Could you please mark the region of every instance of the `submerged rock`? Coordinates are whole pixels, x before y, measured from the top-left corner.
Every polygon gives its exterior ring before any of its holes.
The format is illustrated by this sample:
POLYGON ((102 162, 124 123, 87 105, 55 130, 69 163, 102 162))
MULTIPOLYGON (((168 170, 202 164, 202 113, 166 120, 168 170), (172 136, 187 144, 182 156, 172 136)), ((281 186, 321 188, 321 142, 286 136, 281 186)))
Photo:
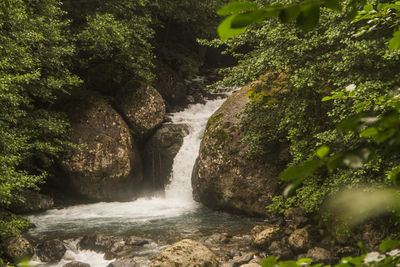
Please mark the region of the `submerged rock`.
POLYGON ((36 249, 36 253, 39 258, 42 262, 57 262, 61 260, 64 255, 66 251, 66 248, 63 242, 57 239, 53 239, 55 240, 50 240, 46 241, 38 246, 36 249))
POLYGON ((49 196, 47 196, 35 191, 26 191, 22 193, 23 200, 14 200, 9 207, 10 211, 19 214, 33 212, 42 211, 50 209, 54 206, 54 200, 49 196))
POLYGON ((135 185, 142 180, 141 160, 135 143, 126 124, 122 118, 103 98, 94 96, 88 96, 85 100, 85 107, 80 106, 78 102, 76 108, 69 112, 74 114, 70 117, 78 117, 73 122, 72 126, 73 130, 71 140, 81 147, 72 151, 70 156, 62 162, 63 168, 66 173, 64 181, 65 184, 58 186, 68 187, 72 193, 78 194, 87 198, 95 200, 124 200, 131 199, 134 194, 135 185))
POLYGON ((152 263, 152 267, 210 267, 214 267, 218 266, 218 261, 216 255, 212 253, 209 249, 200 243, 189 239, 184 239, 174 244, 170 247, 161 252, 152 263))
POLYGON ((258 164, 244 159, 250 143, 242 141, 247 129, 241 125, 238 115, 250 101, 248 97, 250 87, 246 86, 231 95, 226 101, 208 120, 207 128, 201 143, 200 152, 193 171, 192 178, 193 191, 195 200, 200 202, 213 209, 230 211, 254 215, 261 215, 265 216, 268 212, 266 208, 271 202, 272 197, 279 193, 278 186, 278 176, 282 167, 282 162, 287 162, 280 159, 287 157, 287 145, 279 143, 270 144, 271 153, 267 158, 265 164, 258 164))
POLYGON ((159 92, 154 87, 147 85, 141 85, 131 82, 126 85, 124 90, 117 98, 117 107, 118 107, 133 133, 135 140, 140 141, 144 140, 151 133, 163 122, 166 110, 165 104, 163 99, 159 92))
POLYGON ((151 189, 164 189, 165 185, 168 184, 170 175, 172 170, 173 162, 175 157, 182 145, 184 137, 189 134, 189 127, 185 124, 163 124, 148 141, 144 149, 143 158, 146 181, 151 189))
POLYGON ((78 261, 73 261, 69 263, 68 263, 62 266, 65 267, 90 267, 90 265, 89 264, 78 261))

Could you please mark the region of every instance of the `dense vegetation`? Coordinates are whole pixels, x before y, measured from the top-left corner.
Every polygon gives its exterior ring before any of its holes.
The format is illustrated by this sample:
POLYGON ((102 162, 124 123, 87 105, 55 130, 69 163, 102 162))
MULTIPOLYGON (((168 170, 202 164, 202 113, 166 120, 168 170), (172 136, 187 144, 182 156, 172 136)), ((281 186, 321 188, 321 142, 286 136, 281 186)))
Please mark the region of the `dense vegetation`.
POLYGON ((18 218, 5 211, 10 203, 21 197, 20 193, 27 189, 37 189, 37 185, 45 181, 55 160, 61 156, 66 149, 74 145, 69 142, 69 122, 61 104, 80 92, 90 90, 103 95, 114 96, 125 83, 131 80, 143 83, 152 83, 159 78, 156 69, 159 65, 166 66, 182 80, 194 75, 201 65, 196 41, 196 37, 216 37, 215 28, 218 22, 214 11, 225 1, 197 1, 195 9, 190 1, 155 1, 141 0, 107 1, 87 0, 83 1, 67 0, 5 0, 0 2, 0 198, 0 242, 29 225, 26 221, 18 218), (180 40, 183 31, 186 40, 180 40), (175 48, 186 46, 185 50, 175 48))
MULTIPOLYGON (((391 139, 391 146, 395 147, 397 135, 388 132, 388 128, 397 127, 395 122, 385 130, 381 120, 379 126, 376 120, 386 117, 386 112, 393 109, 398 94, 399 78, 399 50, 388 50, 388 40, 394 49, 396 40, 392 38, 396 22, 397 4, 389 3, 385 6, 381 5, 376 11, 376 2, 368 3, 353 24, 348 16, 357 1, 345 2, 343 12, 334 12, 323 7, 319 13, 319 4, 334 1, 311 1, 310 3, 317 6, 317 12, 311 12, 311 17, 319 16, 319 24, 315 26, 313 20, 308 24, 302 25, 299 11, 290 19, 297 19, 300 29, 293 23, 285 23, 284 9, 278 7, 278 13, 271 14, 269 8, 261 9, 264 15, 260 18, 279 16, 281 20, 267 19, 260 24, 251 26, 240 36, 224 42, 228 47, 226 51, 236 56, 239 61, 239 65, 227 70, 229 74, 222 83, 239 85, 259 79, 252 95, 252 103, 245 112, 247 116, 244 122, 249 128, 246 139, 252 144, 248 154, 249 159, 258 161, 262 164, 266 149, 270 143, 281 142, 289 144, 293 167, 303 162, 308 163, 299 168, 289 169, 281 176, 288 179, 297 178, 289 176, 303 175, 302 180, 297 180, 292 188, 302 184, 290 198, 276 197, 269 209, 276 212, 281 212, 292 206, 300 206, 308 212, 319 211, 323 202, 341 189, 365 185, 377 188, 385 188, 392 185, 390 172, 399 164, 397 153, 386 153, 385 146, 370 148, 374 142, 379 144, 391 139), (345 149, 346 153, 334 153, 327 164, 330 170, 322 169, 316 172, 311 172, 322 164, 315 154, 322 145, 321 158, 327 156, 330 151, 339 151, 345 149), (338 123, 348 121, 347 126, 337 128, 338 123), (342 163, 350 168, 335 169, 342 163), (367 114, 376 121, 365 121, 367 114), (317 28, 308 33, 310 25, 317 28), (376 139, 379 131, 382 140, 376 139), (355 127, 349 127, 352 119, 355 127), (374 128, 363 132, 367 127, 374 128), (364 138, 375 136, 369 140, 364 138), (375 122, 378 126, 371 127, 375 122)), ((238 19, 232 33, 244 31, 241 27, 251 21, 261 21, 255 10, 242 15, 243 20, 238 19)), ((291 13, 296 6, 289 6, 293 1, 278 2, 289 7, 291 13)), ((221 41, 212 41, 210 45, 221 45, 221 41)), ((222 14, 229 14, 225 9, 222 14)))

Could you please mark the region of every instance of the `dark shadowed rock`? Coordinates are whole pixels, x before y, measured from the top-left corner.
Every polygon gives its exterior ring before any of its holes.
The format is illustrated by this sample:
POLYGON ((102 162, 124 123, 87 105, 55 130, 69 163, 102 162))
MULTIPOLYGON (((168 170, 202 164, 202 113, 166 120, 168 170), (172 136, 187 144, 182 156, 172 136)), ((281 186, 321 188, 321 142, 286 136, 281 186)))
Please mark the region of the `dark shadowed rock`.
POLYGON ((163 122, 166 110, 164 101, 162 97, 154 87, 147 85, 140 85, 130 81, 125 87, 122 93, 117 98, 116 104, 122 115, 125 119, 133 133, 135 140, 140 142, 145 139, 163 122))
POLYGON ((273 241, 269 247, 268 248, 269 254, 272 255, 278 256, 279 255, 281 260, 288 260, 293 258, 294 257, 293 253, 286 242, 282 241, 273 241))
POLYGON ((60 260, 64 255, 66 251, 66 248, 63 242, 57 239, 53 239, 55 240, 50 240, 46 241, 43 243, 39 244, 37 248, 36 249, 36 253, 39 258, 42 262, 56 262, 60 260))
POLYGON ((201 144, 199 156, 195 165, 192 176, 193 191, 195 200, 200 202, 213 209, 231 211, 253 215, 268 215, 267 207, 271 202, 272 197, 279 193, 278 186, 278 177, 282 163, 280 158, 287 157, 287 145, 279 143, 270 144, 271 153, 266 157, 266 164, 258 164, 244 160, 249 143, 241 141, 246 132, 247 128, 241 125, 237 114, 242 111, 249 102, 248 97, 250 86, 246 86, 231 95, 226 101, 210 118, 201 144))
POLYGON ((65 267, 90 267, 90 265, 89 264, 77 261, 73 261, 69 263, 68 263, 62 266, 65 267))
POLYGON ((32 244, 25 238, 21 236, 17 236, 9 239, 5 241, 5 253, 9 258, 15 262, 19 262, 22 259, 33 257, 34 251, 32 244))
POLYGON ((49 209, 51 209, 54 205, 54 200, 49 196, 47 196, 35 191, 26 191, 22 193, 22 195, 23 199, 19 200, 14 200, 9 207, 10 211, 11 211, 18 214, 25 213, 33 212, 42 211, 49 209))
POLYGON ((306 215, 304 211, 300 208, 297 207, 293 208, 292 208, 285 212, 285 221, 287 225, 293 229, 301 227, 303 227, 309 220, 306 215))
POLYGON ((125 241, 122 238, 111 236, 99 234, 95 235, 88 235, 83 237, 80 241, 78 245, 79 248, 85 250, 92 250, 98 252, 102 252, 111 251, 112 248, 115 247, 114 250, 116 249, 117 245, 114 246, 114 244, 118 244, 125 241))
POLYGON ((185 239, 174 244, 160 253, 153 262, 151 266, 156 267, 196 267, 200 266, 203 267, 214 267, 218 266, 218 263, 216 255, 212 253, 209 249, 200 243, 189 239, 185 239))
POLYGON ((170 175, 172 169, 173 161, 183 143, 184 138, 189 132, 188 126, 184 124, 163 124, 148 141, 143 152, 143 158, 146 181, 151 189, 164 189, 165 185, 168 184, 170 175))
POLYGON ((69 186, 70 191, 90 199, 97 200, 124 200, 131 199, 134 194, 135 185, 142 180, 141 160, 137 151, 137 148, 132 138, 128 127, 122 118, 103 98, 95 96, 86 96, 85 102, 81 106, 78 102, 72 107, 68 111, 73 122, 72 124, 73 132, 71 138, 73 142, 81 146, 82 148, 72 151, 70 156, 62 162, 63 168, 66 173, 63 186, 64 190, 69 186))

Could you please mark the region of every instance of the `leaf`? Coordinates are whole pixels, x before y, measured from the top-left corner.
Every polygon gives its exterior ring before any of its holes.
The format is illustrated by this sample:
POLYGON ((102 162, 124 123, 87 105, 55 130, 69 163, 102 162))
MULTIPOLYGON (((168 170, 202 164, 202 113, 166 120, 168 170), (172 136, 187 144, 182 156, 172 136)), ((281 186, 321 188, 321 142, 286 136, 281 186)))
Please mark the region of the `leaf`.
POLYGON ((394 33, 392 38, 389 42, 389 49, 394 50, 399 49, 400 47, 400 31, 398 28, 394 33))
POLYGON ((381 132, 374 137, 374 141, 378 144, 379 144, 386 141, 388 139, 395 135, 397 131, 393 128, 391 128, 381 132))
POLYGON ((318 4, 310 4, 302 7, 302 11, 301 12, 297 18, 297 24, 303 31, 307 32, 311 30, 317 26, 319 20, 320 12, 320 5, 318 4))
POLYGON ((373 10, 374 10, 372 4, 368 4, 366 5, 365 5, 363 9, 365 10, 363 11, 369 12, 373 10))
POLYGON ((232 2, 230 3, 225 5, 220 9, 217 12, 217 14, 221 16, 225 16, 235 14, 242 13, 254 10, 258 8, 258 5, 254 2, 232 2))
POLYGON ((283 195, 286 199, 288 197, 299 187, 302 182, 302 180, 300 179, 294 182, 295 183, 290 184, 284 188, 283 195))
POLYGON ((311 264, 313 260, 309 258, 302 258, 297 261, 297 265, 299 265, 299 266, 303 264, 311 265, 309 264, 311 264))
POLYGON ((334 99, 334 97, 332 96, 327 96, 323 97, 321 101, 324 101, 322 102, 327 101, 334 99))
POLYGON ((300 13, 301 11, 301 7, 298 5, 293 5, 282 9, 279 14, 279 16, 280 20, 284 23, 287 23, 296 19, 300 13))
POLYGON ((345 153, 344 152, 340 152, 330 158, 327 164, 327 168, 330 170, 332 170, 336 169, 343 163, 343 159, 345 155, 345 153))
POLYGON ((389 175, 389 177, 392 181, 395 186, 399 187, 400 185, 400 166, 398 166, 393 169, 392 170, 389 174, 388 177, 389 175))
POLYGON ((297 267, 297 265, 295 261, 283 261, 279 262, 279 267, 297 267))
POLYGON ((239 14, 235 16, 231 23, 231 28, 242 28, 247 26, 253 23, 258 23, 263 21, 267 16, 267 12, 263 10, 257 10, 255 11, 250 12, 243 14, 239 14))
POLYGON ((380 251, 385 252, 391 249, 396 247, 400 247, 400 240, 393 240, 389 239, 384 241, 380 244, 379 249, 380 251))
POLYGON ((359 126, 360 120, 360 116, 356 115, 358 116, 353 116, 349 118, 344 120, 337 125, 337 130, 344 131, 353 131, 359 126))
POLYGON ((308 160, 299 165, 295 166, 291 166, 286 169, 282 172, 280 173, 279 178, 284 181, 292 181, 292 180, 304 178, 308 176, 321 166, 321 161, 319 160, 308 160))
POLYGON ((380 132, 374 127, 370 127, 366 129, 360 133, 360 137, 364 137, 366 138, 374 136, 375 136, 380 132))
POLYGON ((339 1, 337 0, 325 0, 324 3, 325 6, 330 9, 338 11, 341 11, 342 7, 339 1))
POLYGON ((274 267, 276 263, 277 259, 275 256, 270 256, 268 257, 264 259, 263 259, 262 263, 262 267, 274 267))
POLYGON ((363 242, 359 241, 358 240, 357 245, 360 249, 361 253, 363 254, 367 253, 367 251, 363 242))
POLYGON ((330 148, 329 147, 324 145, 324 146, 319 147, 317 151, 316 150, 316 155, 321 159, 325 158, 328 154, 330 150, 330 148))
POLYGON ((222 40, 226 40, 230 38, 235 37, 245 32, 246 28, 247 27, 239 28, 232 28, 231 26, 232 20, 238 15, 234 15, 227 17, 218 27, 218 34, 221 39, 222 40))

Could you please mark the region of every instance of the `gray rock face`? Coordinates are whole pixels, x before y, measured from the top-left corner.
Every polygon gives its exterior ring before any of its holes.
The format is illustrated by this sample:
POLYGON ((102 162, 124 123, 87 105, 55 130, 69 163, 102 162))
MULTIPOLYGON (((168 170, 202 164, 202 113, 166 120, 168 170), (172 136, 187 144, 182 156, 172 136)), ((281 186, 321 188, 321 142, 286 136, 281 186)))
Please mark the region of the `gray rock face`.
POLYGON ((19 214, 32 212, 43 211, 49 209, 51 209, 54 205, 54 200, 50 197, 39 193, 35 191, 26 191, 22 194, 23 200, 18 200, 12 203, 9 208, 13 212, 19 214))
POLYGON ((287 146, 282 144, 271 144, 271 157, 266 160, 267 164, 257 164, 253 162, 249 162, 244 159, 249 144, 242 141, 247 129, 240 125, 240 120, 237 116, 249 102, 248 94, 250 87, 246 86, 240 90, 231 95, 223 105, 213 115, 209 120, 205 134, 201 143, 200 152, 193 171, 192 178, 193 191, 195 200, 201 202, 212 209, 232 211, 252 215, 266 215, 268 212, 266 208, 271 202, 271 198, 279 193, 278 186, 278 176, 280 172, 280 167, 276 160, 283 151, 287 151, 287 146))
POLYGON ((209 249, 200 243, 189 239, 184 239, 174 244, 170 247, 161 252, 152 263, 152 267, 214 267, 218 266, 218 261, 216 255, 212 253, 209 249))
POLYGON ((163 124, 155 133, 146 144, 143 155, 143 158, 146 181, 151 189, 164 189, 165 185, 168 184, 170 175, 172 169, 173 161, 183 143, 183 139, 189 132, 188 126, 184 124, 163 124))
POLYGON ((21 259, 28 258, 32 257, 34 252, 33 246, 31 244, 28 240, 21 236, 17 236, 6 241, 5 244, 6 251, 5 252, 8 257, 12 260, 16 262, 20 261, 21 259))
POLYGON ((50 240, 43 243, 38 246, 36 250, 37 255, 43 263, 44 262, 56 262, 60 260, 64 255, 66 251, 66 248, 63 242, 57 239, 53 239, 55 240, 50 240))
POLYGON ((77 121, 73 123, 73 127, 72 141, 82 147, 72 151, 70 157, 62 162, 63 168, 66 173, 66 177, 69 187, 72 192, 93 200, 124 200, 132 198, 135 186, 135 184, 142 180, 142 174, 141 161, 137 149, 126 124, 120 115, 103 99, 99 97, 90 96, 87 100, 86 108, 82 110, 82 107, 74 111, 82 113, 77 121))
POLYGON ((163 122, 166 110, 165 104, 163 99, 159 92, 154 87, 145 85, 138 85, 134 83, 128 83, 125 87, 125 91, 117 97, 117 105, 123 117, 124 117, 133 133, 135 140, 142 141, 159 126, 163 122))

